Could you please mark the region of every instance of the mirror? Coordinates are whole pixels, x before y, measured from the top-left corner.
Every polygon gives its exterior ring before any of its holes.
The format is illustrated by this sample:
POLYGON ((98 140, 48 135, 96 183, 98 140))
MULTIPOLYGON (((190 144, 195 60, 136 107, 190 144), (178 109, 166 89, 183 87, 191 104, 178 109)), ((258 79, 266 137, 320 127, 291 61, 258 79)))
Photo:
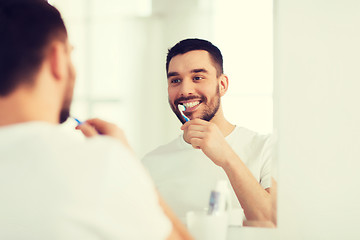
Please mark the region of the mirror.
POLYGON ((225 117, 232 123, 262 133, 273 133, 273 100, 272 95, 273 73, 273 2, 266 0, 186 0, 182 1, 168 0, 80 0, 76 1, 66 0, 52 0, 51 3, 61 11, 68 29, 70 40, 74 46, 73 60, 77 70, 77 80, 72 111, 72 115, 84 120, 96 116, 114 122, 124 129, 137 155, 141 158, 148 152, 160 145, 169 142, 181 133, 180 123, 171 110, 168 103, 165 64, 167 50, 179 41, 186 38, 201 38, 209 40, 221 50, 224 58, 224 70, 229 78, 229 89, 222 101, 225 117))

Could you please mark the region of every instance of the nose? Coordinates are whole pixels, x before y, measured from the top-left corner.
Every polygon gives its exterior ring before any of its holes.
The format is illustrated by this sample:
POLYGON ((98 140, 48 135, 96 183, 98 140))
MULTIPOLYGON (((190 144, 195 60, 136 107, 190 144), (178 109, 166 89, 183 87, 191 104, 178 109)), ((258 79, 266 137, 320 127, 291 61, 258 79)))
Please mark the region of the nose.
POLYGON ((193 95, 195 92, 195 87, 193 81, 190 79, 183 79, 183 80, 180 87, 180 95, 182 96, 186 96, 193 95))

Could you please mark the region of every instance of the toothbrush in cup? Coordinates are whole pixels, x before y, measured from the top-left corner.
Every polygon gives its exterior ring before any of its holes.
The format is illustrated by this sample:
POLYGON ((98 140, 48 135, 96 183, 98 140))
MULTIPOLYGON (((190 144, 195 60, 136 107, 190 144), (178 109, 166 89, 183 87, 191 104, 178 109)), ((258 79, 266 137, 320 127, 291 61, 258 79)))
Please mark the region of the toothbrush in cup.
POLYGON ((186 109, 187 108, 183 105, 179 104, 178 107, 178 109, 185 120, 187 122, 191 120, 183 113, 186 109))

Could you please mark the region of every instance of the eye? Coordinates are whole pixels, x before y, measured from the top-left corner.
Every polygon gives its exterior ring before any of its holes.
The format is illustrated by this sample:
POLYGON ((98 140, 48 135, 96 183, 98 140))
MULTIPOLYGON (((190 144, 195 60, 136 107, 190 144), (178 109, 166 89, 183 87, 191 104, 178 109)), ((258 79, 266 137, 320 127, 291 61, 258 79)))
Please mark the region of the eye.
POLYGON ((182 81, 179 79, 172 79, 170 82, 173 84, 179 83, 182 81))
POLYGON ((198 80, 202 80, 204 78, 201 76, 195 76, 193 79, 193 80, 198 81, 198 80))

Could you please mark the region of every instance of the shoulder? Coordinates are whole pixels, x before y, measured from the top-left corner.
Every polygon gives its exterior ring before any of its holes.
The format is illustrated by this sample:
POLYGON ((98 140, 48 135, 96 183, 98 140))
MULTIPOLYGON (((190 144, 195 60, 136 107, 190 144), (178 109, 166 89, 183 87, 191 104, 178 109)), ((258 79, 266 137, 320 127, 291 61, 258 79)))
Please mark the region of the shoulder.
POLYGON ((244 161, 250 161, 250 159, 254 162, 256 158, 260 162, 265 155, 270 156, 273 149, 273 142, 272 138, 273 138, 271 134, 265 134, 261 133, 242 127, 237 127, 227 140, 232 147, 238 154, 242 156, 244 161))
POLYGON ((182 135, 180 135, 169 143, 162 145, 153 150, 148 153, 142 158, 142 162, 146 169, 151 172, 156 171, 160 171, 160 168, 164 170, 170 168, 175 163, 182 159, 183 155, 183 150, 189 148, 185 144, 183 140, 182 135))
POLYGON ((272 135, 270 134, 265 134, 257 132, 254 131, 246 128, 237 126, 234 131, 231 135, 229 139, 230 140, 234 142, 240 142, 244 144, 259 145, 264 145, 272 139, 272 135))
POLYGON ((171 153, 173 153, 182 149, 182 135, 181 135, 176 138, 172 140, 172 141, 166 144, 161 145, 156 148, 145 155, 143 159, 145 160, 146 159, 151 158, 155 156, 164 155, 171 153))
POLYGON ((76 162, 83 162, 96 161, 105 162, 109 160, 122 158, 124 161, 130 157, 131 153, 121 142, 113 138, 106 136, 98 136, 90 138, 86 138, 78 131, 66 128, 60 125, 51 125, 41 124, 33 129, 33 131, 29 131, 28 137, 34 137, 38 144, 33 143, 32 145, 39 146, 46 149, 46 153, 60 156, 64 159, 76 159, 76 162))

